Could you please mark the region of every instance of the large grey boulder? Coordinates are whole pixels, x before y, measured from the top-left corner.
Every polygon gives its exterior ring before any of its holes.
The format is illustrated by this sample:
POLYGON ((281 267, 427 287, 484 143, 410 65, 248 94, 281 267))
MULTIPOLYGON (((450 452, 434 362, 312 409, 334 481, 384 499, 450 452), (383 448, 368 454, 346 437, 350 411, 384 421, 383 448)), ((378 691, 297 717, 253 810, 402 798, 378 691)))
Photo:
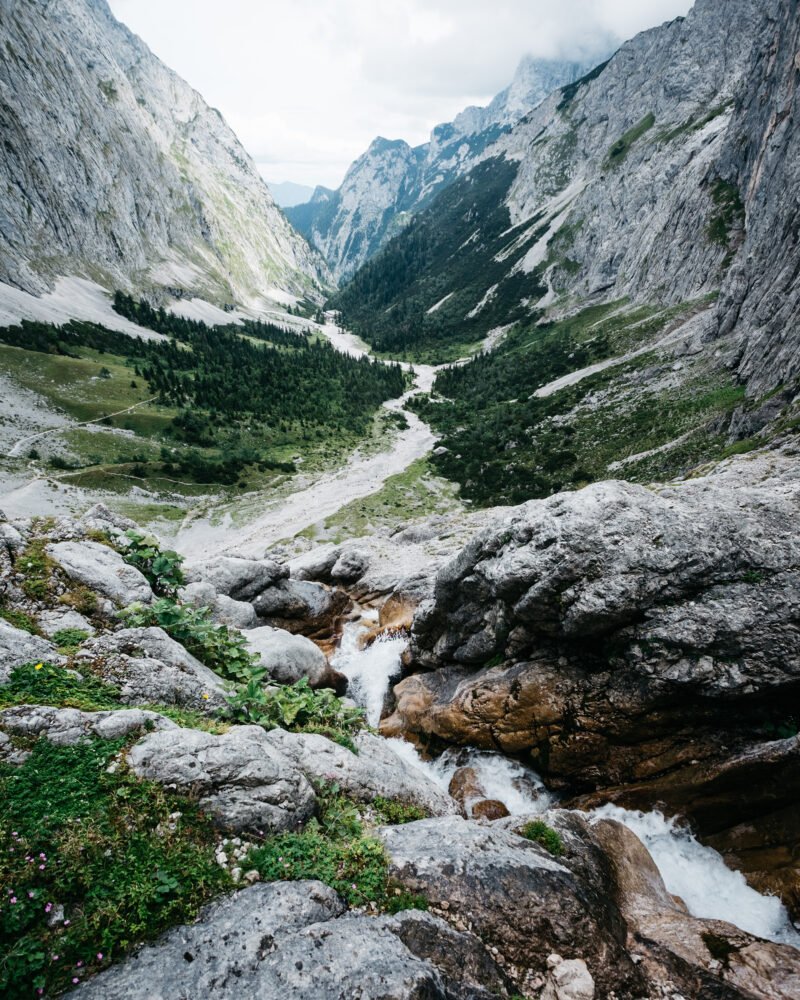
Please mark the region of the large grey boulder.
POLYGON ((459 808, 452 798, 437 785, 422 771, 410 765, 393 750, 387 741, 368 733, 362 733, 356 738, 357 754, 323 736, 316 734, 291 733, 277 728, 268 734, 268 741, 288 758, 311 780, 334 782, 350 796, 360 801, 369 803, 377 796, 416 806, 433 816, 456 815, 459 808))
POLYGON ((136 774, 197 798, 199 806, 223 828, 236 831, 282 832, 296 829, 313 815, 316 802, 313 789, 303 774, 270 743, 264 730, 257 726, 237 726, 220 736, 188 729, 150 734, 135 745, 128 754, 129 765, 136 774))
MULTIPOLYGON (((138 731, 151 730, 174 730, 178 728, 175 723, 155 712, 136 709, 127 709, 92 712, 86 712, 73 708, 61 708, 25 705, 0 710, 0 731, 8 736, 32 738, 44 737, 55 745, 68 746, 87 741, 92 738, 117 739, 138 731)), ((17 753, 13 761, 19 763, 28 755, 17 753)))
POLYGON ((15 627, 0 617, 0 684, 7 682, 11 672, 14 668, 22 665, 44 661, 57 665, 65 663, 65 657, 58 653, 54 645, 47 640, 15 627))
POLYGON ((372 918, 348 914, 336 892, 317 881, 255 885, 204 909, 196 923, 173 929, 114 968, 107 970, 80 988, 77 995, 88 1000, 171 1000, 176 997, 218 997, 223 1000, 292 998, 296 1000, 474 1000, 509 997, 504 975, 474 936, 453 931, 444 922, 424 913, 372 918))
POLYGON ((119 553, 105 545, 91 541, 63 541, 47 546, 46 552, 70 578, 107 598, 121 608, 137 602, 150 603, 154 598, 150 584, 139 570, 127 564, 119 553))
POLYGON ((258 560, 229 556, 220 556, 205 561, 185 564, 183 570, 187 583, 206 583, 212 586, 216 592, 239 601, 251 601, 265 590, 277 584, 289 575, 288 567, 271 560, 258 560))
POLYGON ((254 628, 258 625, 258 619, 252 604, 232 598, 224 594, 218 594, 211 583, 205 582, 196 582, 189 584, 180 590, 179 596, 182 601, 197 608, 208 608, 215 623, 243 630, 254 628))
POLYGON ((95 673, 119 689, 122 700, 129 703, 150 703, 187 706, 205 711, 222 707, 226 704, 226 689, 221 678, 192 655, 161 628, 153 626, 146 628, 132 628, 102 634, 86 641, 75 655, 75 665, 80 669, 82 664, 90 665, 95 673))
POLYGON ((339 623, 352 606, 352 602, 344 591, 328 588, 318 583, 291 579, 284 579, 274 586, 265 590, 252 602, 260 621, 270 625, 322 640, 329 640, 336 634, 339 623))
POLYGON ((618 910, 610 896, 613 890, 604 871, 601 853, 593 846, 585 823, 578 817, 559 827, 566 847, 566 857, 555 859, 541 846, 495 824, 487 825, 450 816, 384 828, 380 832, 390 858, 390 874, 411 892, 422 893, 429 901, 432 912, 442 916, 457 929, 470 928, 513 975, 519 993, 537 997, 547 974, 547 957, 555 953, 569 959, 583 959, 598 986, 598 996, 649 996, 643 978, 627 954, 625 929, 618 910))
POLYGON ((278 683, 291 684, 305 677, 312 688, 329 687, 343 691, 347 680, 331 668, 325 655, 312 641, 304 636, 292 634, 282 629, 264 626, 247 631, 246 638, 249 650, 260 658, 260 663, 278 683))

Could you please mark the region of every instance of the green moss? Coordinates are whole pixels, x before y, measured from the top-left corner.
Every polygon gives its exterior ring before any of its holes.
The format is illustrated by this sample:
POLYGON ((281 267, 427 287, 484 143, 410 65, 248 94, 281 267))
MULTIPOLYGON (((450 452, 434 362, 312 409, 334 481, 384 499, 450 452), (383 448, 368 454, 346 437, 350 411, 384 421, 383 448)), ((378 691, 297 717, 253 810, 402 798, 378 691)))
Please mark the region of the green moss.
POLYGON ((83 629, 71 628, 66 628, 57 631, 53 636, 52 639, 59 651, 64 654, 69 655, 75 652, 85 640, 89 638, 89 633, 83 629))
POLYGON ((605 164, 606 168, 619 166, 623 163, 633 145, 648 131, 655 125, 655 116, 649 112, 643 119, 625 133, 610 147, 605 164))
POLYGON ((21 587, 26 596, 32 600, 41 601, 45 599, 52 589, 55 566, 45 550, 47 542, 42 539, 35 539, 30 543, 19 557, 15 560, 15 569, 23 575, 21 587))
POLYGON ((558 832, 540 820, 533 820, 523 826, 519 831, 520 835, 543 846, 550 854, 556 857, 563 855, 564 851, 563 841, 558 832))

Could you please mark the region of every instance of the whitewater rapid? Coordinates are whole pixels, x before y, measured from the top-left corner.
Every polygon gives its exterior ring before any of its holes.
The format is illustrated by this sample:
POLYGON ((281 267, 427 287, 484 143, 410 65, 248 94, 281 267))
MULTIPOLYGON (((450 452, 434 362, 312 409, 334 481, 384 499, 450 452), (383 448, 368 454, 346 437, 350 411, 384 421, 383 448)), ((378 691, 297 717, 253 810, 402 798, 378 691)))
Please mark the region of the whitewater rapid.
MULTIPOLYGON (((656 811, 644 812, 606 805, 589 813, 589 819, 611 818, 630 828, 648 849, 669 892, 682 898, 690 913, 698 918, 723 920, 755 936, 800 948, 800 934, 792 925, 787 910, 777 897, 762 895, 748 885, 743 875, 728 868, 719 852, 700 843, 685 825, 656 811)), ((386 740, 407 765, 423 772, 446 792, 457 768, 468 766, 475 769, 487 798, 502 801, 511 815, 533 816, 558 806, 557 798, 547 791, 538 774, 520 762, 491 751, 468 748, 450 748, 434 761, 423 760, 414 746, 403 739, 386 740)), ((348 695, 365 709, 370 726, 377 727, 391 682, 402 674, 401 658, 407 644, 405 638, 381 637, 365 649, 359 641, 373 622, 368 618, 365 623, 349 623, 345 628, 341 644, 331 660, 333 666, 350 680, 348 695)))

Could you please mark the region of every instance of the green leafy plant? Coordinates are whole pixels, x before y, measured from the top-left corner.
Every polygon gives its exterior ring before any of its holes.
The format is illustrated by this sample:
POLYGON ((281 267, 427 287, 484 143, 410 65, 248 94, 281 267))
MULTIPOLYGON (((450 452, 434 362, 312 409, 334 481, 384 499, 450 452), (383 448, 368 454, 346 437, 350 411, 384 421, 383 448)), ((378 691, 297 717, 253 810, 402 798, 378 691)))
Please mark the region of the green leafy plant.
POLYGON ((22 766, 0 766, 0 883, 4 887, 0 902, 0 994, 10 1000, 61 993, 120 957, 136 943, 155 936, 170 926, 192 920, 203 903, 232 886, 228 873, 214 861, 215 829, 192 804, 128 773, 120 754, 125 741, 94 741, 64 748, 40 739, 22 766))
POLYGON ((146 536, 132 529, 124 532, 129 544, 122 552, 125 561, 139 569, 148 580, 156 593, 165 597, 174 597, 179 587, 186 583, 181 567, 184 558, 172 550, 161 551, 157 538, 151 535, 146 536))
POLYGON ((182 644, 208 667, 227 679, 243 682, 249 681, 258 659, 247 650, 245 637, 238 630, 213 623, 208 608, 196 608, 179 603, 168 597, 164 597, 149 605, 134 604, 120 614, 129 627, 160 626, 173 638, 182 644))
POLYGON ((235 723, 260 725, 267 729, 279 727, 294 731, 317 732, 334 739, 355 753, 356 749, 351 736, 365 726, 364 710, 348 707, 329 689, 314 690, 309 685, 307 678, 303 678, 291 685, 265 687, 266 670, 253 670, 243 685, 229 697, 227 715, 235 723))
POLYGON ((388 799, 378 796, 373 800, 372 804, 381 822, 391 825, 398 825, 416 821, 427 818, 429 814, 423 809, 414 805, 409 805, 392 799, 388 799))
POLYGON ((83 629, 73 628, 65 628, 57 631, 52 637, 53 641, 61 653, 69 654, 75 652, 84 641, 89 638, 89 633, 83 629))
POLYGON ((541 820, 533 820, 524 825, 519 832, 525 838, 540 844, 552 855, 556 857, 563 855, 564 851, 563 841, 558 832, 541 820))

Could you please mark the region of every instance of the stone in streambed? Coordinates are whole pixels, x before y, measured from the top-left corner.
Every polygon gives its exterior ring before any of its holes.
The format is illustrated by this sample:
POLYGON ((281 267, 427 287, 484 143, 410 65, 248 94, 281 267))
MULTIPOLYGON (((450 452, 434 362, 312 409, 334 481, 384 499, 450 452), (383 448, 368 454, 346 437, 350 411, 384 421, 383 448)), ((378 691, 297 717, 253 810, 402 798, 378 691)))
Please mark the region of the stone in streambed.
POLYGON ((311 688, 331 688, 341 695, 346 691, 347 678, 333 669, 322 651, 309 639, 301 635, 295 635, 281 629, 264 626, 246 632, 247 645, 251 652, 258 655, 261 666, 267 670, 271 678, 281 684, 292 684, 306 677, 311 688))

